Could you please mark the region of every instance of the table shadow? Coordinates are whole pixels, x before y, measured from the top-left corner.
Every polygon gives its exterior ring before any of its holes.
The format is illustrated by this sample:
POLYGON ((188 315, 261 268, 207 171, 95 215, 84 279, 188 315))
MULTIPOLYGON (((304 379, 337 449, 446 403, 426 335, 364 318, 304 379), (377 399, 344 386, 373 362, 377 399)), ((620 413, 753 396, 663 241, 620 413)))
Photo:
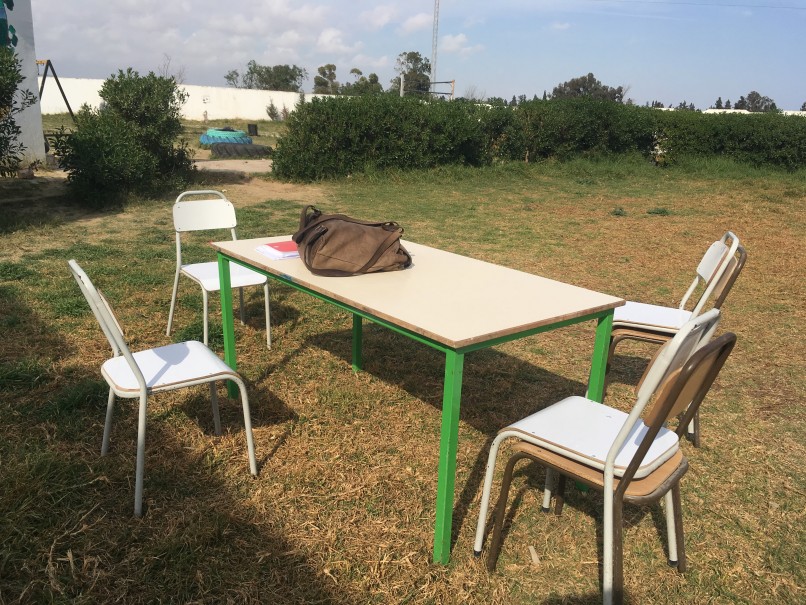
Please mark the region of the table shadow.
MULTIPOLYGON (((570 395, 584 395, 587 384, 560 375, 493 348, 471 352, 465 356, 460 421, 472 427, 486 438, 467 473, 461 491, 454 499, 451 550, 455 544, 473 503, 482 485, 490 446, 499 429, 570 395), (500 395, 494 398, 482 394, 492 389, 499 389, 500 395)), ((379 326, 365 324, 363 338, 364 371, 398 386, 414 397, 441 411, 442 404, 445 357, 443 353, 379 326)), ((280 366, 309 346, 327 351, 350 367, 352 362, 352 332, 348 329, 318 333, 307 338, 301 347, 288 353, 280 366)))

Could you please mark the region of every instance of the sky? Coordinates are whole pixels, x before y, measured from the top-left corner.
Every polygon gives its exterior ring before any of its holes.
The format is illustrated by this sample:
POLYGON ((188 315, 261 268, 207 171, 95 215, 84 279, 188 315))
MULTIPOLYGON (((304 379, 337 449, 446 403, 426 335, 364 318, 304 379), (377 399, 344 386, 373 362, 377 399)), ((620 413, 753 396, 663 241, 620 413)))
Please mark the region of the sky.
MULTIPOLYGON (((735 101, 753 90, 774 100, 781 110, 798 110, 806 101, 806 0, 441 0, 439 9, 436 80, 455 81, 455 95, 478 98, 544 95, 560 83, 591 73, 605 85, 626 87, 626 97, 641 105, 655 101, 675 106, 684 101, 704 110, 718 99, 735 101)), ((227 86, 224 77, 231 69, 243 72, 250 59, 262 65, 294 64, 309 72, 302 90, 311 91, 318 66, 336 64, 338 81, 352 81, 351 68, 376 74, 386 89, 394 76, 397 56, 414 50, 431 61, 434 20, 434 0, 371 2, 364 0, 79 0, 31 0, 37 58, 51 60, 59 77, 106 78, 129 66, 142 73, 170 73, 189 85, 227 86)), ((450 91, 450 84, 442 84, 436 90, 450 91)))

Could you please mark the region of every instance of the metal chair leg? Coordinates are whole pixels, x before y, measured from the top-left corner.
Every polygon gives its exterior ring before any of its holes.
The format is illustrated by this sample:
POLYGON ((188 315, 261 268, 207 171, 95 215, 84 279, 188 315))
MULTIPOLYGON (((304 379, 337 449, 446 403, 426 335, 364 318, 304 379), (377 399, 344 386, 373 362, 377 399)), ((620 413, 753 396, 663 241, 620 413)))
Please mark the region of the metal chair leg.
POLYGON ((494 571, 500 551, 502 539, 503 524, 506 512, 508 497, 515 465, 523 458, 527 458, 528 455, 521 453, 515 453, 509 460, 506 465, 502 482, 501 489, 495 515, 493 531, 490 542, 490 548, 487 561, 487 568, 490 572, 494 571))
POLYGON ((214 423, 214 428, 216 436, 220 436, 222 432, 216 387, 216 382, 210 382, 209 385, 212 411, 214 423))
POLYGON ((244 423, 247 443, 250 472, 254 477, 258 474, 256 461, 254 441, 251 420, 251 416, 247 390, 244 382, 239 378, 237 379, 233 378, 233 380, 238 385, 241 395, 244 418, 244 423))
POLYGON ((556 493, 555 500, 555 516, 561 516, 564 503, 564 495, 566 483, 566 479, 565 475, 560 474, 558 480, 556 493))
POLYGON ((208 332, 209 328, 208 311, 208 294, 206 290, 202 287, 203 307, 203 343, 208 347, 208 332))
POLYGON ((543 500, 541 510, 546 513, 550 512, 551 506, 551 500, 553 485, 556 478, 556 472, 550 468, 546 468, 545 484, 543 496, 543 500))
POLYGON ((677 553, 677 559, 678 561, 677 568, 680 573, 684 573, 687 568, 687 564, 685 550, 683 523, 680 490, 679 480, 671 489, 676 533, 677 553))
POLYGON ((110 386, 108 397, 107 407, 104 430, 102 441, 101 455, 103 456, 108 453, 109 444, 115 399, 115 395, 113 390, 110 386))
POLYGON ((166 336, 170 335, 172 324, 176 303, 180 274, 179 270, 177 270, 175 277, 173 288, 170 308, 167 328, 166 332, 166 336))
POLYGON ((134 512, 136 517, 141 517, 143 513, 142 509, 143 489, 145 446, 146 416, 147 400, 147 394, 142 394, 140 400, 138 419, 137 455, 136 460, 136 475, 134 505, 134 512))
POLYGON ((675 513, 675 507, 671 490, 663 496, 667 530, 668 554, 668 564, 672 567, 677 567, 679 563, 677 543, 677 537, 675 513))

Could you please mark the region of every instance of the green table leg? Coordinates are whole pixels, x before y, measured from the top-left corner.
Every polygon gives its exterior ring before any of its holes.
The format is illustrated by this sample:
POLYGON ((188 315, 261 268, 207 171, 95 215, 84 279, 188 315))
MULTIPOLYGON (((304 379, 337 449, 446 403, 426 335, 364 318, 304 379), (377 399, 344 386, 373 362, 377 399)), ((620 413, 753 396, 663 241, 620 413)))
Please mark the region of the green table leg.
MULTIPOLYGON (((218 255, 220 287, 220 295, 222 314, 223 337, 224 343, 224 359, 228 366, 234 370, 237 370, 237 363, 234 333, 234 324, 232 302, 232 294, 230 270, 230 263, 228 259, 219 253, 218 255)), ((229 397, 233 398, 238 396, 237 386, 232 381, 228 381, 227 386, 229 397)))
POLYGON ((442 417, 438 474, 438 484, 433 559, 435 563, 447 564, 450 557, 452 522, 458 440, 458 433, 464 354, 449 350, 446 355, 442 417))
POLYGON ((599 319, 596 330, 596 336, 589 380, 587 397, 593 401, 602 402, 604 394, 604 389, 608 354, 613 321, 613 311, 611 310, 608 314, 599 319))
POLYGON ((362 318, 360 315, 353 313, 353 331, 352 354, 352 367, 355 373, 359 371, 363 368, 362 341, 362 335, 363 329, 362 318))

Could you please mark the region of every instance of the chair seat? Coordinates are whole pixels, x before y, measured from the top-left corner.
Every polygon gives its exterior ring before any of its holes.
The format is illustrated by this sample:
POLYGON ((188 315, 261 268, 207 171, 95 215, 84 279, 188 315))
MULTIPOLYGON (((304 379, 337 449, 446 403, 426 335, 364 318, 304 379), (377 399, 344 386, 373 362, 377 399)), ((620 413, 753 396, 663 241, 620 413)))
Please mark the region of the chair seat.
MULTIPOLYGON (((146 382, 150 393, 188 385, 188 383, 196 380, 208 382, 215 377, 222 379, 230 378, 236 373, 214 353, 203 344, 197 341, 188 341, 133 353, 134 358, 146 382)), ((106 361, 102 366, 102 374, 117 394, 124 397, 128 395, 135 396, 139 395, 139 386, 133 373, 124 356, 117 356, 106 361)))
POLYGON ((614 312, 613 327, 626 326, 644 327, 661 332, 676 333, 692 316, 692 312, 682 309, 629 301, 625 305, 616 308, 614 312))
MULTIPOLYGON (((542 447, 567 456, 596 469, 603 470, 608 452, 628 417, 627 413, 580 396, 573 396, 565 399, 510 425, 500 432, 513 431, 524 434, 521 438, 533 442, 537 440, 542 447)), ((639 479, 645 477, 674 455, 679 447, 677 433, 662 426, 635 475, 639 479)), ((638 421, 615 459, 614 475, 621 476, 636 452, 648 429, 644 422, 638 421)))
MULTIPOLYGON (((554 452, 530 443, 520 441, 512 446, 512 454, 523 453, 544 465, 552 468, 565 475, 569 476, 601 491, 604 484, 604 476, 603 471, 574 461, 554 452)), ((688 469, 688 462, 679 448, 673 455, 656 469, 643 478, 632 480, 627 487, 624 496, 626 500, 638 503, 645 499, 652 499, 657 496, 659 492, 665 492, 668 488, 670 481, 677 481, 688 469)), ((619 485, 620 479, 616 477, 614 483, 614 489, 619 485)))
MULTIPOLYGON (((206 262, 186 265, 183 265, 181 271, 186 275, 198 283, 208 292, 220 291, 219 276, 219 268, 217 262, 206 262)), ((235 288, 265 284, 267 280, 266 276, 253 271, 235 263, 230 263, 231 286, 235 288)))

